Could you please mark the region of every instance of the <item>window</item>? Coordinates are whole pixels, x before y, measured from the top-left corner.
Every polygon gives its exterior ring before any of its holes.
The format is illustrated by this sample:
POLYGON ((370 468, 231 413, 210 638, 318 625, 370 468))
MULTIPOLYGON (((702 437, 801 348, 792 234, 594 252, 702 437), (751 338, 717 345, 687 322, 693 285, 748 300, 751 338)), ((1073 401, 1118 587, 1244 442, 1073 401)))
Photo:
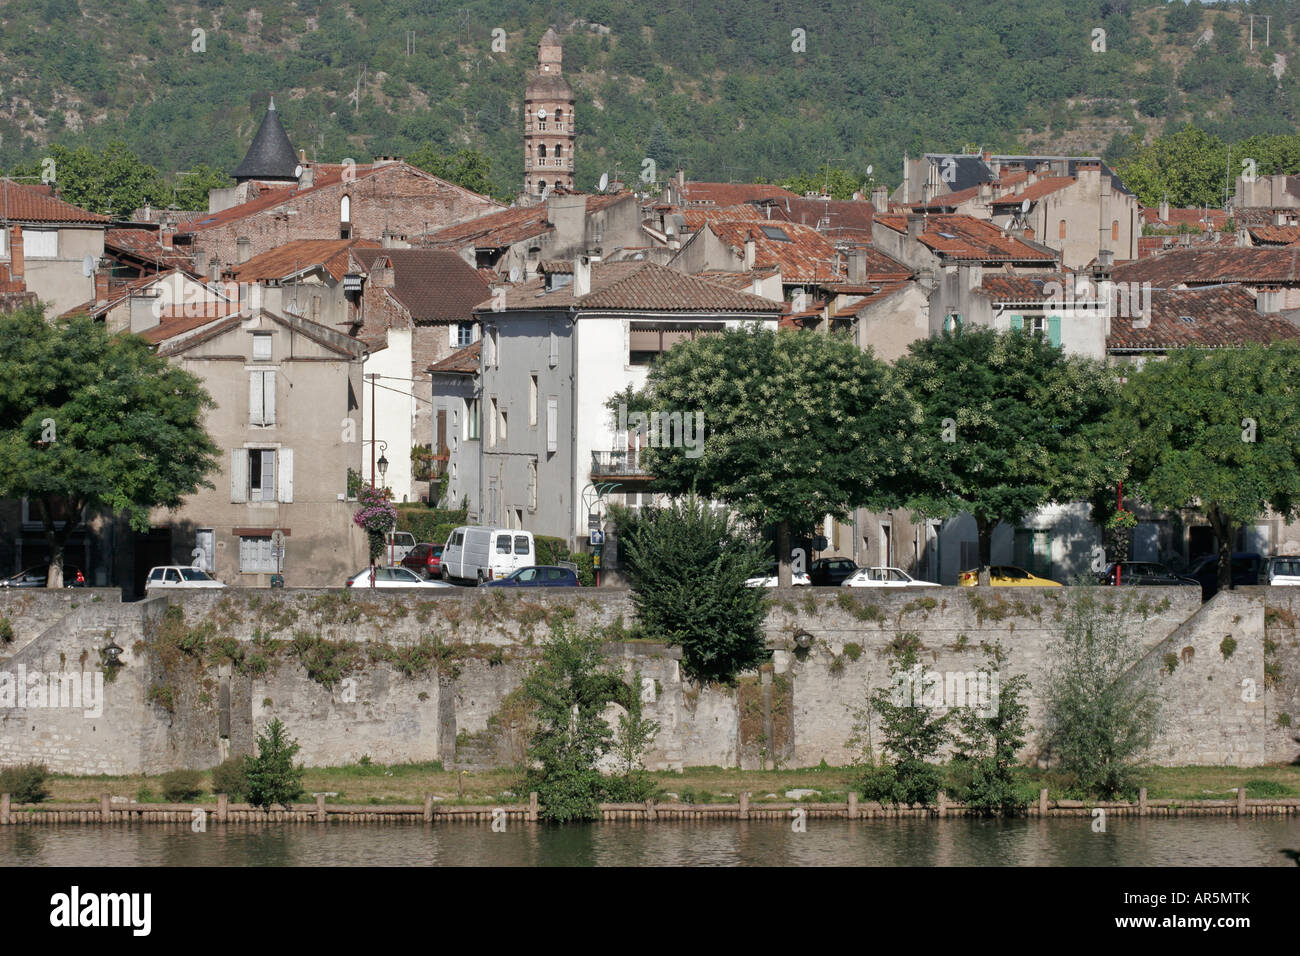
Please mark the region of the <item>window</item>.
POLYGON ((547 399, 547 453, 554 453, 558 447, 558 398, 553 396, 547 399))
POLYGON ((1113 220, 1111 226, 1111 237, 1112 241, 1118 241, 1120 237, 1119 220, 1113 220))
POLYGON ((557 366, 559 361, 559 335, 553 328, 549 334, 549 366, 553 368, 557 366))
POLYGON ((253 333, 253 361, 270 361, 272 358, 272 335, 269 333, 253 333))
POLYGON ((489 414, 489 447, 495 447, 498 439, 499 417, 499 412, 496 397, 490 399, 489 414))
POLYGON ((792 241, 790 237, 781 227, 764 225, 759 227, 761 232, 768 238, 779 241, 790 242, 792 241))
POLYGON ((289 503, 293 502, 293 457, 291 449, 251 448, 238 448, 231 451, 231 501, 238 503, 246 502, 275 501, 289 503))
POLYGON ((508 437, 508 417, 507 412, 503 409, 500 413, 500 438, 503 443, 507 441, 508 437))
POLYGON ((252 244, 250 239, 246 237, 241 237, 237 239, 237 262, 241 264, 248 261, 252 256, 252 244))
POLYGON ((250 402, 249 425, 275 425, 275 371, 255 371, 250 374, 250 402))
POLYGON ((499 330, 494 328, 491 332, 491 363, 493 368, 499 368, 499 330))
MULTIPOLYGON (((351 222, 350 205, 350 196, 344 195, 340 201, 340 223, 347 224, 351 222)), ((342 238, 348 238, 346 236, 342 238)))
POLYGON ((1058 227, 1058 239, 1064 239, 1067 237, 1067 225, 1065 219, 1060 219, 1058 227))
POLYGON ((0 257, 7 256, 6 247, 6 230, 0 228, 0 257))
MULTIPOLYGON (((530 540, 528 536, 524 535, 518 535, 514 537, 514 553, 517 555, 527 555, 530 551, 530 540)), ((516 516, 522 525, 522 514, 516 510, 516 516)))
POLYGON ((962 317, 960 313, 949 313, 945 318, 943 327, 945 332, 960 332, 962 325, 962 317))
POLYGON ((58 230, 24 229, 22 233, 25 258, 56 258, 58 254, 58 230))
POLYGON ((508 555, 511 553, 512 537, 508 534, 497 535, 495 553, 508 555))
POLYGON ((474 340, 474 322, 460 322, 456 324, 456 343, 457 347, 465 347, 473 344, 474 340))
POLYGON ((562 165, 563 146, 558 144, 554 147, 555 163, 557 167, 562 165))
POLYGON ((531 375, 529 382, 529 423, 530 427, 536 427, 538 422, 538 379, 537 375, 531 375))
POLYGON ((465 403, 465 440, 479 440, 479 420, 480 416, 478 399, 467 399, 465 403))
POLYGON ((537 510, 538 492, 538 469, 537 460, 534 458, 529 460, 529 509, 533 511, 537 510))
POLYGON ((278 562, 271 543, 271 537, 240 537, 240 573, 278 573, 278 562))
MULTIPOLYGON (((538 152, 539 164, 542 166, 546 166, 547 148, 544 144, 538 146, 538 152)), ((541 124, 544 129, 544 122, 541 124)))

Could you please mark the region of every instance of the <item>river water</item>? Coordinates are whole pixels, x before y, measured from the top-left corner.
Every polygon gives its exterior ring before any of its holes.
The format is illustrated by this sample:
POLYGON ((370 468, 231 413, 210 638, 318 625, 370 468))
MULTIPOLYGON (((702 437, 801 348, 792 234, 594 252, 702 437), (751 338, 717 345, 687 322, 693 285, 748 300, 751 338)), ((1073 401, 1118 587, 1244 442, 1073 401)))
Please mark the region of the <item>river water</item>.
POLYGON ((254 824, 212 825, 202 834, 180 824, 11 826, 0 829, 0 864, 11 866, 443 866, 466 865, 515 866, 829 866, 1295 866, 1284 850, 1300 851, 1300 816, 1239 820, 1231 817, 1111 818, 1099 833, 1089 817, 999 821, 955 819, 806 820, 806 832, 794 832, 791 822, 616 823, 559 827, 511 822, 505 832, 493 832, 489 824, 254 824))

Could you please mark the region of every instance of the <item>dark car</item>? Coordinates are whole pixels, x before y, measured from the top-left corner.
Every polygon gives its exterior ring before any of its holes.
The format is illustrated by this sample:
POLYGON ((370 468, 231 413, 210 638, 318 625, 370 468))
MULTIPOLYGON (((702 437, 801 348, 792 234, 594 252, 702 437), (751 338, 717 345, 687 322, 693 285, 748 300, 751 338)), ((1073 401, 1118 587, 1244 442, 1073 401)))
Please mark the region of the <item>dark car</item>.
POLYGON ((1116 568, 1119 567, 1119 585, 1124 586, 1165 586, 1200 585, 1199 580, 1186 574, 1175 572, 1161 564, 1153 562, 1123 562, 1118 565, 1111 563, 1099 577, 1099 584, 1116 585, 1116 568))
POLYGON ((426 578, 436 578, 440 576, 441 566, 441 558, 445 545, 429 543, 419 543, 400 561, 401 565, 426 578))
MULTIPOLYGON (((26 569, 12 576, 0 580, 0 587, 27 588, 42 588, 46 586, 48 570, 48 565, 38 565, 26 569)), ((84 575, 80 568, 64 564, 63 571, 63 581, 65 587, 84 587, 87 583, 84 575)))
MULTIPOLYGON (((1231 557, 1231 586, 1245 586, 1258 584, 1264 565, 1264 558, 1256 552, 1234 552, 1231 557)), ((1207 600, 1215 594, 1219 588, 1219 557, 1217 552, 1199 557, 1189 568, 1187 574, 1196 579, 1201 586, 1203 599, 1207 600)))
POLYGON ((808 575, 813 586, 839 586, 859 569, 855 562, 846 558, 824 558, 813 561, 808 575))
POLYGON ((576 573, 571 569, 555 566, 532 566, 519 569, 506 577, 484 582, 478 586, 485 587, 577 587, 579 583, 576 573))

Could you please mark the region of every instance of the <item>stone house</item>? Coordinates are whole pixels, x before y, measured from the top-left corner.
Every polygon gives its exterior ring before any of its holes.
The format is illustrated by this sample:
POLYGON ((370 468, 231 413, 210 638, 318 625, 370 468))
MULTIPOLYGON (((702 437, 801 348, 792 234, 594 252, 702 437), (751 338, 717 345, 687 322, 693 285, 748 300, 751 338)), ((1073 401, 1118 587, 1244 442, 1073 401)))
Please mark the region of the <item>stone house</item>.
POLYGON ((61 201, 53 187, 21 184, 6 178, 0 180, 0 281, 8 293, 31 293, 48 305, 47 316, 56 316, 94 297, 109 218, 61 201))

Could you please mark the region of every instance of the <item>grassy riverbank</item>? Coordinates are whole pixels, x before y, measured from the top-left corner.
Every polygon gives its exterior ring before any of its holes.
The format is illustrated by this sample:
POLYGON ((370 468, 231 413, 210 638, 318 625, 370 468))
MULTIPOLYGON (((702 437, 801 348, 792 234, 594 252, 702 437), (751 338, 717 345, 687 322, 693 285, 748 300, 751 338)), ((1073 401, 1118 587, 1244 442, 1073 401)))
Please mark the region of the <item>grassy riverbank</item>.
MULTIPOLYGON (((512 769, 467 773, 445 770, 439 762, 385 765, 376 763, 307 769, 304 776, 305 793, 326 792, 328 802, 356 804, 418 804, 430 792, 442 802, 477 805, 527 802, 519 771, 512 769)), ((651 775, 663 792, 661 800, 703 804, 734 802, 740 792, 749 791, 754 802, 785 800, 787 790, 816 790, 805 800, 842 802, 853 785, 856 769, 831 767, 767 771, 745 771, 714 767, 696 767, 680 773, 660 772, 651 775)), ((1232 799, 1238 786, 1246 784, 1248 798, 1300 797, 1300 765, 1274 765, 1248 768, 1222 767, 1147 768, 1141 776, 1150 799, 1188 801, 1232 799)), ((96 776, 53 775, 47 783, 52 803, 94 802, 104 793, 145 803, 162 801, 162 775, 96 776)), ((1048 787, 1050 799, 1086 797, 1072 790, 1068 781, 1050 772, 1024 770, 1023 780, 1027 786, 1048 787)), ((212 801, 210 773, 203 773, 202 784, 207 790, 196 802, 212 801)))

